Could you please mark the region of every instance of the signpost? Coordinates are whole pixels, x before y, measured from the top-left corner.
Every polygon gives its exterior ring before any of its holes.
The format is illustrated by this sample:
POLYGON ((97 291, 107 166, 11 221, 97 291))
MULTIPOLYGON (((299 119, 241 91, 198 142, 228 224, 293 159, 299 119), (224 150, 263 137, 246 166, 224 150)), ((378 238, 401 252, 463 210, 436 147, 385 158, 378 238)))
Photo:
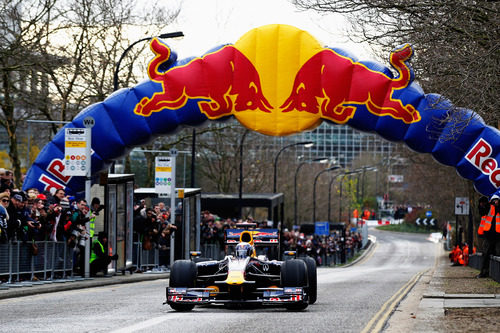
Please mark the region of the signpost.
MULTIPOLYGON (((176 181, 176 157, 178 153, 177 149, 171 148, 169 157, 157 156, 155 160, 155 191, 159 197, 165 197, 168 193, 170 197, 170 223, 175 226, 175 217, 176 181)), ((175 233, 171 233, 170 244, 170 268, 174 262, 175 237, 175 233)))
POLYGON ((470 208, 469 201, 468 197, 456 197, 455 200, 455 215, 469 215, 469 210, 470 208))
POLYGON ((315 233, 316 235, 320 235, 329 236, 329 222, 315 222, 315 233))
MULTIPOLYGON (((66 128, 65 133, 65 163, 64 174, 67 176, 85 176, 85 199, 88 205, 90 205, 91 187, 91 130, 95 123, 94 118, 89 116, 84 119, 83 122, 85 128, 66 128)), ((90 255, 90 239, 87 235, 85 243, 85 262, 84 277, 89 279, 90 275, 89 265, 90 255)), ((87 234, 90 229, 90 223, 88 220, 85 225, 87 234)), ((90 209, 89 210, 87 217, 89 217, 90 209)))
MULTIPOLYGON (((467 197, 456 197, 455 200, 455 204, 456 226, 456 245, 460 245, 459 242, 459 236, 460 230, 459 223, 458 218, 459 220, 459 215, 469 215, 470 207, 469 202, 469 198, 467 197)), ((472 220, 470 220, 469 226, 469 230, 472 230, 472 220)), ((469 238, 469 242, 471 241, 469 238)))

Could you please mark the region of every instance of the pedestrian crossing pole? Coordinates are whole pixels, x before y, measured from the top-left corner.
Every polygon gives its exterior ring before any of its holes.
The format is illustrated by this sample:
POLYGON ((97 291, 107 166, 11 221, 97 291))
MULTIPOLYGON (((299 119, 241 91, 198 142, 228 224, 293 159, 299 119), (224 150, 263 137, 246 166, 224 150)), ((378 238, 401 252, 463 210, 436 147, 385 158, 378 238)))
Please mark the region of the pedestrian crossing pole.
MULTIPOLYGON (((176 207, 175 203, 176 199, 176 157, 178 153, 177 149, 173 148, 170 151, 170 155, 172 162, 172 168, 170 200, 171 200, 170 205, 171 212, 170 213, 170 221, 172 225, 175 225, 175 211, 176 207)), ((174 262, 175 258, 174 253, 175 255, 175 232, 171 232, 170 239, 170 259, 169 263, 171 268, 174 262)))
MULTIPOLYGON (((86 145, 87 167, 87 171, 85 183, 85 199, 89 208, 87 213, 87 217, 90 218, 91 210, 90 211, 91 189, 91 130, 95 123, 94 118, 89 116, 83 120, 84 125, 87 129, 86 145)), ((89 265, 90 257, 91 246, 90 241, 90 221, 88 220, 85 225, 86 229, 85 252, 85 260, 84 277, 89 279, 90 275, 90 269, 89 265)))

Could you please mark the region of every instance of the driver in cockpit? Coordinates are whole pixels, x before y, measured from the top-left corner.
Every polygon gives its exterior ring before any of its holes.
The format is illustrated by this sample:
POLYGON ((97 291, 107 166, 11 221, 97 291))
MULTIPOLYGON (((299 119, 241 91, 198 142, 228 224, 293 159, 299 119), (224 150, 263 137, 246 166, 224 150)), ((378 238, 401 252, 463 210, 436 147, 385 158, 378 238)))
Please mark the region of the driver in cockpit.
POLYGON ((255 251, 254 247, 250 244, 245 242, 241 242, 236 246, 235 251, 235 257, 239 259, 244 259, 248 257, 254 257, 255 255, 255 251))

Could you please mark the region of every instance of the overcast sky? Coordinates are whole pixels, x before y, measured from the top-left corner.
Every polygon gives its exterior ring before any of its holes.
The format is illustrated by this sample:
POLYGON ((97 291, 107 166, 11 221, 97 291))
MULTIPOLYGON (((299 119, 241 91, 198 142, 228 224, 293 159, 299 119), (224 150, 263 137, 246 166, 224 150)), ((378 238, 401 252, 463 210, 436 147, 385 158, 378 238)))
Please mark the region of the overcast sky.
POLYGON ((167 41, 176 51, 181 59, 191 56, 200 56, 210 49, 221 44, 236 42, 243 34, 252 29, 267 24, 288 24, 307 31, 316 38, 325 46, 336 47, 340 46, 350 51, 362 59, 374 59, 361 45, 349 41, 344 30, 346 23, 342 17, 331 15, 320 15, 311 11, 300 11, 287 0, 183 0, 181 12, 175 24, 171 26, 172 31, 177 30, 183 31, 185 37, 175 41, 171 40, 167 41))

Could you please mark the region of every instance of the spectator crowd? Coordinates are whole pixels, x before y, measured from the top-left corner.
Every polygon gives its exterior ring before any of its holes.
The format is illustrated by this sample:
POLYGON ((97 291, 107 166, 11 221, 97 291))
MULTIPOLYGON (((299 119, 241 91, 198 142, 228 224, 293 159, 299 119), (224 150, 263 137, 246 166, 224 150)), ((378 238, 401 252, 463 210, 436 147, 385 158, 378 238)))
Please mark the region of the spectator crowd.
MULTIPOLYGON (((346 253, 346 257, 352 257, 355 252, 360 250, 362 246, 362 237, 360 233, 347 231, 344 244, 341 233, 336 230, 327 236, 323 236, 303 233, 299 229, 289 230, 285 228, 283 231, 283 251, 291 250, 296 251, 298 257, 305 256, 309 256, 315 259, 318 265, 326 265, 325 258, 328 256, 332 257, 335 264, 344 246, 346 253)), ((207 211, 203 211, 201 218, 201 244, 206 246, 215 246, 220 250, 224 249, 225 243, 224 236, 227 229, 235 229, 239 223, 246 222, 255 223, 257 228, 272 228, 272 221, 257 221, 250 217, 246 220, 231 218, 221 218, 207 211)))
POLYGON ((74 271, 81 273, 83 268, 85 243, 88 238, 92 236, 93 230, 86 230, 86 223, 95 219, 102 207, 98 198, 94 198, 90 207, 85 199, 79 199, 66 195, 64 189, 57 189, 54 193, 46 192, 40 193, 38 189, 32 188, 23 191, 15 188, 12 179, 12 171, 0 169, 0 244, 21 242, 32 246, 32 254, 36 255, 38 250, 35 242, 40 241, 66 242, 69 247, 74 249, 74 271))

